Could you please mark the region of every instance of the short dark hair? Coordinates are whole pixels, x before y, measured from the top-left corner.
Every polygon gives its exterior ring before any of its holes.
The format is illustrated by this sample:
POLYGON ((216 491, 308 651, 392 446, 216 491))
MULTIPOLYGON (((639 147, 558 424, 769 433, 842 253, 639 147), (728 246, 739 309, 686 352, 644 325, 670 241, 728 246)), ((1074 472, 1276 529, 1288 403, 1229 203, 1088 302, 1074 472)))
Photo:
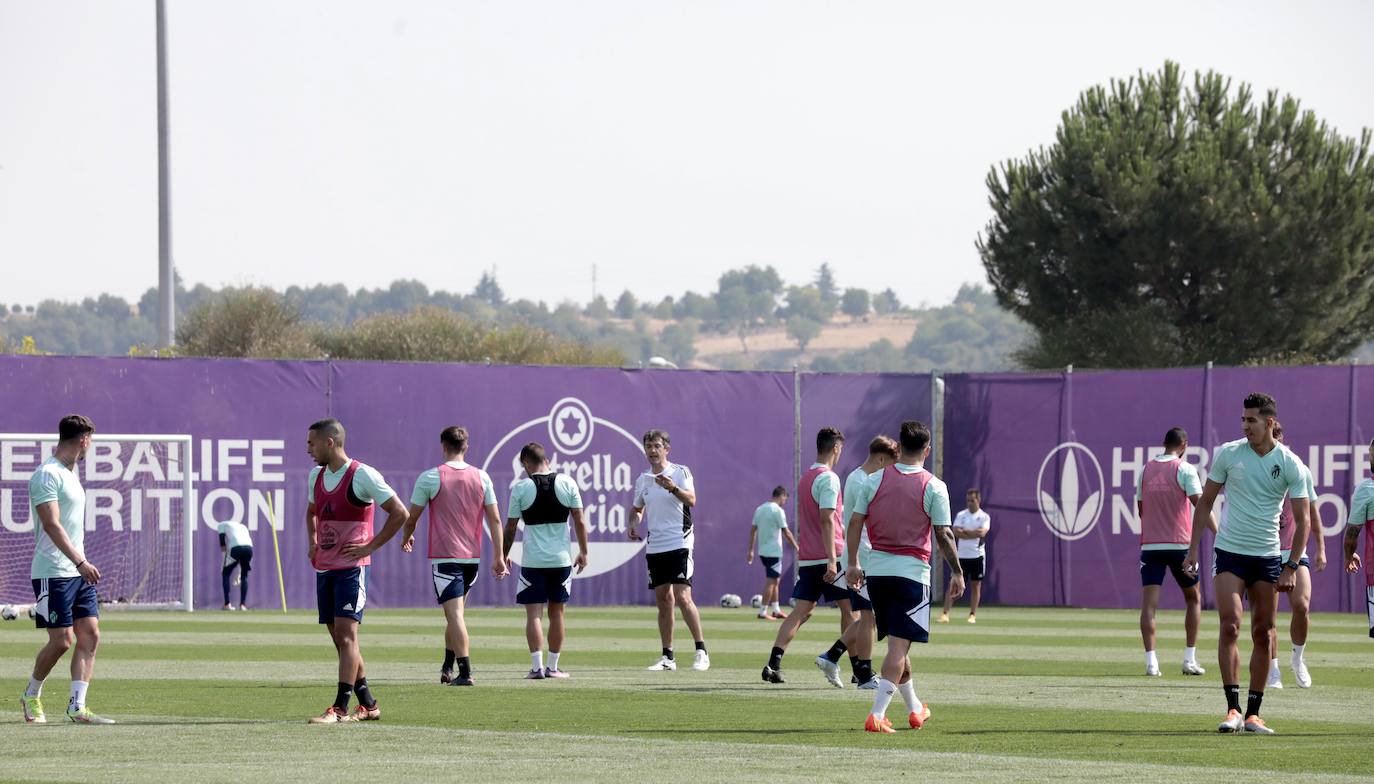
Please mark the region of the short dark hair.
POLYGON ((1284 433, 1283 427, 1279 421, 1275 420, 1273 431, 1273 435, 1276 440, 1282 440, 1284 433))
POLYGON ((981 493, 979 489, 975 488, 969 488, 966 492, 966 496, 970 495, 981 499, 981 493))
POLYGON ((1243 408, 1248 409, 1257 409, 1261 416, 1277 416, 1277 405, 1275 399, 1271 396, 1267 394, 1258 392, 1253 392, 1246 397, 1243 402, 1243 408))
POLYGON ((539 442, 529 442, 522 447, 518 457, 522 463, 530 463, 539 464, 546 461, 546 454, 545 449, 539 442))
POLYGON ((1166 432, 1163 441, 1163 446, 1167 448, 1174 448, 1182 445, 1188 441, 1188 433, 1181 427, 1173 427, 1166 432))
POLYGON ((931 433, 927 426, 919 421, 909 420, 902 423, 899 435, 899 441, 902 451, 908 454, 918 454, 928 446, 931 440, 931 433))
POLYGON ((818 453, 824 453, 832 451, 837 444, 842 444, 845 439, 843 434, 838 428, 828 427, 823 427, 818 432, 816 436, 816 447, 818 453))
POLYGON ((465 427, 459 426, 451 426, 444 429, 440 435, 440 442, 450 451, 456 453, 461 453, 467 449, 469 435, 465 427))
POLYGON ((346 434, 345 428, 339 420, 331 417, 319 420, 310 425, 309 431, 317 433, 334 440, 338 446, 342 447, 344 445, 346 434))
POLYGON ((898 446, 896 441, 890 437, 885 435, 880 435, 875 437, 870 441, 868 449, 869 455, 885 455, 895 459, 898 455, 898 446))
POLYGON ((778 485, 773 489, 772 494, 772 498, 779 498, 784 497, 788 495, 788 490, 782 485, 778 485))
POLYGON ((660 429, 650 429, 643 434, 642 442, 645 446, 652 440, 657 439, 662 441, 664 445, 669 446, 671 445, 670 437, 667 431, 660 429))
POLYGON ((70 441, 79 439, 84 436, 95 432, 95 426, 89 418, 83 415, 71 414, 59 420, 58 431, 60 441, 70 441))

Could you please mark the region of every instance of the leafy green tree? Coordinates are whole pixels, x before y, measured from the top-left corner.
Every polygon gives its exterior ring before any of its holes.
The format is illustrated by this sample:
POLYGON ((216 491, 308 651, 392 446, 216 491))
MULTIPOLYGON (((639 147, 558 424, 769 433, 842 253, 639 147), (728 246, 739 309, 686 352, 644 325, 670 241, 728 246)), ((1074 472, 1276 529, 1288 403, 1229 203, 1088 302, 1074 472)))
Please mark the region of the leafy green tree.
POLYGON ((828 320, 831 311, 824 304, 820 290, 815 286, 793 286, 788 289, 786 311, 789 318, 800 317, 819 323, 823 323, 828 320))
POLYGON ((1088 89, 1064 115, 1054 144, 994 169, 987 178, 994 217, 976 244, 998 300, 1036 329, 1036 340, 1018 356, 1028 366, 1135 367, 1341 358, 1374 335, 1374 160, 1368 128, 1358 140, 1341 136, 1292 98, 1273 92, 1255 102, 1248 84, 1232 90, 1230 80, 1215 73, 1196 74, 1188 87, 1178 65, 1169 62, 1160 71, 1088 89))
POLYGON ((617 318, 626 319, 630 319, 634 318, 638 305, 637 301, 634 295, 628 289, 623 291, 617 300, 614 309, 615 314, 617 318))
POLYGON ((494 272, 483 272, 473 292, 473 297, 488 304, 494 308, 498 308, 505 304, 504 294, 496 279, 494 272))
POLYGON ((874 312, 880 315, 884 315, 896 313, 902 310, 902 306, 895 292, 889 288, 873 296, 872 304, 874 312))
POLYGON ((652 313, 653 317, 658 319, 665 320, 670 319, 674 317, 674 308, 675 304, 672 296, 665 296, 657 305, 653 306, 652 313))
POLYGON ((838 304, 840 298, 838 286, 835 279, 833 271, 828 263, 823 263, 818 269, 815 284, 820 294, 822 302, 826 309, 827 320, 838 304))
POLYGON ((264 288, 247 287, 224 289, 216 297, 192 310, 179 324, 177 332, 177 349, 180 354, 192 356, 280 358, 319 358, 324 354, 316 344, 310 327, 304 322, 298 309, 283 294, 264 288))
POLYGON ((856 318, 867 316, 870 310, 870 296, 867 290, 859 288, 849 288, 844 291, 841 300, 841 310, 847 315, 856 318))
POLYGON ((804 352, 809 344, 820 334, 822 327, 820 322, 804 316, 795 315, 788 318, 786 325, 788 335, 797 343, 799 350, 804 352))
POLYGON ((693 360, 696 354, 694 342, 700 324, 694 319, 689 318, 666 325, 659 338, 665 356, 679 366, 685 366, 693 360))
POLYGON ((609 318, 611 314, 611 310, 604 296, 598 295, 587 306, 585 312, 586 316, 595 320, 601 321, 609 318))

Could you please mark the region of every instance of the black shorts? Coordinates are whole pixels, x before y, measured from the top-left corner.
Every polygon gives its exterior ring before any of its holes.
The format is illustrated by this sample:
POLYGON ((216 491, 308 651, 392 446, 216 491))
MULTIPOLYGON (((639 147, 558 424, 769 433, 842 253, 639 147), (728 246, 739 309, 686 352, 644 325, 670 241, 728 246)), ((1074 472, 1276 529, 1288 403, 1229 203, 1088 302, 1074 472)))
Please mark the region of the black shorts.
POLYGON ((1247 588, 1259 582, 1277 583, 1282 567, 1279 556, 1251 556, 1232 553, 1219 549, 1214 549, 1214 559, 1213 574, 1230 573, 1242 579, 1247 588))
POLYGON ((960 557, 958 560, 962 570, 964 578, 966 582, 983 580, 985 567, 985 556, 979 556, 972 558, 966 558, 960 557))
POLYGON ((823 600, 835 602, 850 599, 850 593, 844 581, 844 572, 840 570, 834 583, 825 583, 824 576, 827 568, 825 564, 816 564, 800 567, 792 595, 793 599, 818 603, 823 600))
POLYGON ((73 626, 75 619, 100 616, 96 587, 79 577, 68 577, 31 579, 35 600, 33 615, 37 628, 61 628, 73 626))
POLYGON ((687 547, 675 550, 658 553, 646 554, 649 576, 649 588, 653 589, 663 585, 676 584, 692 586, 693 565, 692 552, 687 547))
POLYGON ((1374 586, 1367 586, 1366 593, 1368 618, 1370 629, 1369 637, 1374 638, 1374 586))
POLYGON ((444 562, 431 565, 431 573, 437 604, 442 605, 451 600, 464 597, 468 594, 478 577, 479 563, 444 562))
POLYGON ((866 585, 872 602, 878 641, 889 635, 914 642, 927 643, 928 639, 930 605, 929 590, 927 586, 908 578, 891 576, 874 576, 867 579, 866 585))
POLYGON ((338 618, 348 618, 362 623, 366 600, 366 567, 351 567, 349 568, 321 571, 316 573, 317 603, 319 623, 327 624, 338 618))
POLYGON ((572 574, 572 566, 548 567, 535 567, 521 566, 519 577, 519 589, 515 601, 520 604, 567 603, 570 597, 570 589, 572 574))
POLYGON ((765 572, 767 578, 774 579, 780 578, 781 574, 780 565, 781 557, 759 556, 760 563, 763 565, 765 572))
POLYGON ((873 611, 873 605, 869 598, 868 587, 866 581, 858 590, 848 589, 850 603, 852 611, 873 611))
POLYGON ((1187 588, 1196 585, 1200 577, 1188 575, 1183 569, 1183 564, 1189 551, 1181 549, 1171 549, 1169 550, 1142 550, 1140 556, 1140 567, 1142 586, 1158 586, 1162 585, 1166 571, 1171 573, 1180 587, 1187 588))

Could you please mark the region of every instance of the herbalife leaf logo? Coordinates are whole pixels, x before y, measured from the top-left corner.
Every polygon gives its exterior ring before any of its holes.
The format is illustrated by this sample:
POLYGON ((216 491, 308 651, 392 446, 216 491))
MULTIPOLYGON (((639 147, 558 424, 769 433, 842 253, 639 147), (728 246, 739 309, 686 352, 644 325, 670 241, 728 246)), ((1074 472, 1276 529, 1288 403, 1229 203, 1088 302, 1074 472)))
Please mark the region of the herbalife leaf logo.
POLYGON ((1053 449, 1042 463, 1037 480, 1037 502, 1042 519, 1055 535, 1066 541, 1074 541, 1087 535, 1096 524, 1104 503, 1104 479, 1099 461, 1088 448, 1078 442, 1066 442, 1053 449))

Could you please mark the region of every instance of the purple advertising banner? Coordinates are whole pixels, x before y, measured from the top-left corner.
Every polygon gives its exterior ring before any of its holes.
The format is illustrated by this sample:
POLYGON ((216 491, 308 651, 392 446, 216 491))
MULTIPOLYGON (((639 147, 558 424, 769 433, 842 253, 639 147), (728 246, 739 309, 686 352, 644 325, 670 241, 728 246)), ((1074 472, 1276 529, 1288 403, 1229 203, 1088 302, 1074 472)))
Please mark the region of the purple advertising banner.
MULTIPOLYGON (((1264 391, 1277 398, 1288 445, 1313 469, 1325 539, 1326 570, 1313 574, 1315 610, 1361 610, 1363 576, 1347 577, 1340 568, 1341 540, 1350 493, 1368 471, 1368 437, 1374 430, 1374 376, 1370 369, 1351 366, 1079 373, 950 375, 945 378, 945 477, 953 493, 967 487, 980 487, 992 522, 988 540, 989 569, 984 595, 990 601, 1015 604, 1129 607, 1139 604, 1139 524, 1134 501, 1135 478, 1143 463, 1159 451, 1168 428, 1181 425, 1190 435, 1189 459, 1203 472, 1217 446, 1240 437, 1241 400, 1251 391, 1264 391)), ((1162 591, 1162 606, 1182 607, 1178 590, 1162 591)), ((1203 570, 1210 570, 1210 534, 1204 538, 1203 570)), ((1210 599, 1209 581, 1204 580, 1205 597, 1210 599)))

